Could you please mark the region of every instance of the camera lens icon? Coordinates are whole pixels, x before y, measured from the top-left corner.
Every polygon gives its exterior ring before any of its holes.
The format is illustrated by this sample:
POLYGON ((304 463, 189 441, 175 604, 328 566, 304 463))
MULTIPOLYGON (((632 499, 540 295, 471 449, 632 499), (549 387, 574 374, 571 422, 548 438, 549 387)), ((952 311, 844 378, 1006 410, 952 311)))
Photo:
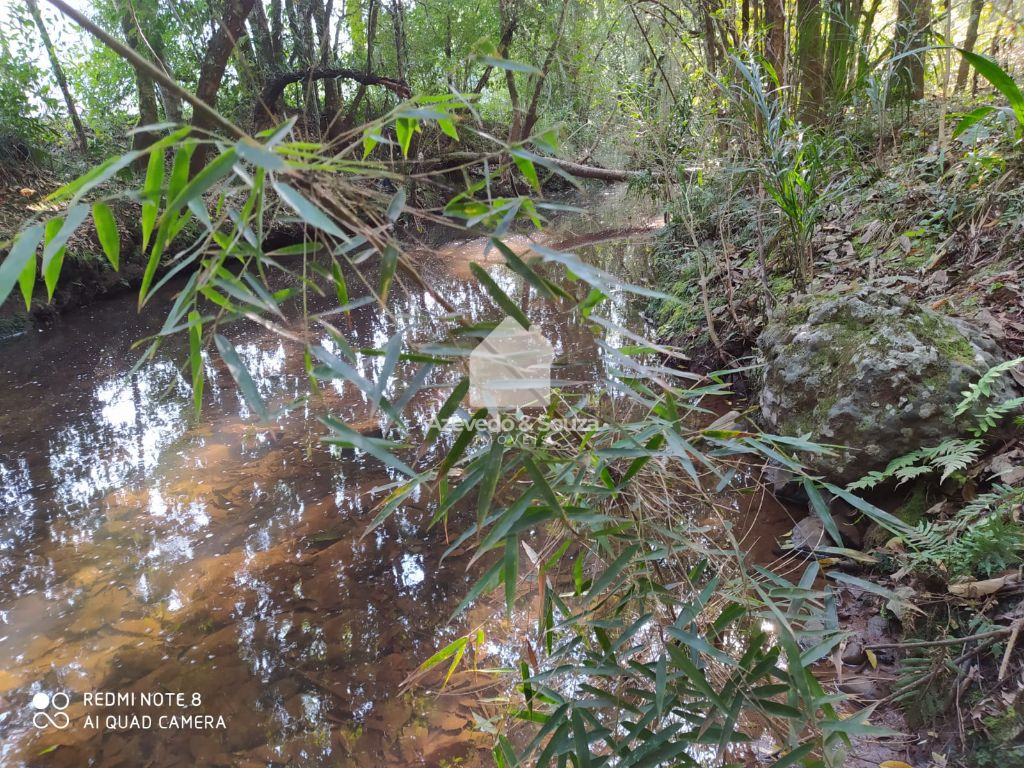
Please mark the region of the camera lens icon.
POLYGON ((58 692, 51 695, 44 692, 38 692, 31 698, 31 707, 36 710, 33 716, 33 725, 38 729, 45 729, 49 727, 64 729, 70 725, 70 718, 64 710, 70 705, 70 697, 66 693, 58 692))

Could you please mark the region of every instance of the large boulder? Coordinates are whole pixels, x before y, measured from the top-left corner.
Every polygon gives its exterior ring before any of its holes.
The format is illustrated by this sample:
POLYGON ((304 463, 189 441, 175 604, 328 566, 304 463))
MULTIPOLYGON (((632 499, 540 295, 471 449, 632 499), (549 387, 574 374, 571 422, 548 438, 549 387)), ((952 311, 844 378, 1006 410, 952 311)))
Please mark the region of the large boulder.
MULTIPOLYGON (((996 344, 973 326, 923 307, 889 288, 869 287, 842 295, 810 298, 796 304, 770 323, 757 341, 765 366, 760 397, 761 422, 768 431, 786 435, 807 435, 818 443, 846 446, 830 456, 807 455, 808 466, 836 483, 848 483, 908 452, 963 434, 971 416, 954 420, 953 413, 967 387, 1003 358, 996 344)), ((1016 395, 1012 380, 1004 376, 992 393, 999 401, 1016 395)))

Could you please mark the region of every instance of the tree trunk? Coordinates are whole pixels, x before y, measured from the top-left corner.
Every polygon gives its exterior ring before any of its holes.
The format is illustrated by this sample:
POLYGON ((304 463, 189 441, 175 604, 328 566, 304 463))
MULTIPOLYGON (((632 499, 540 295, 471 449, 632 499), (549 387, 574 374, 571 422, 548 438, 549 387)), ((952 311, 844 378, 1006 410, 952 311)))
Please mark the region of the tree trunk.
MULTIPOLYGON (((133 11, 129 9, 139 37, 145 50, 140 52, 145 56, 148 50, 150 60, 172 80, 176 80, 174 73, 168 63, 160 19, 160 6, 158 0, 134 0, 132 5, 133 11)), ((155 82, 155 86, 164 110, 164 115, 167 120, 177 123, 182 123, 182 99, 175 93, 155 82)))
POLYGON ((556 27, 554 39, 546 55, 540 74, 537 78, 532 97, 525 116, 522 128, 522 138, 529 137, 538 120, 537 111, 542 90, 562 37, 566 13, 569 5, 569 0, 563 0, 562 6, 556 27))
MULTIPOLYGON (((255 0, 226 0, 223 18, 209 45, 200 68, 196 96, 211 107, 215 107, 218 93, 228 61, 236 43, 244 35, 246 21, 255 0)), ((210 146, 206 144, 199 144, 193 155, 190 168, 193 175, 205 166, 210 146)), ((202 132, 213 133, 215 125, 208 115, 198 111, 193 117, 193 127, 202 132)))
POLYGON ((873 0, 872 4, 865 13, 863 21, 860 26, 856 77, 858 81, 865 75, 869 63, 868 59, 872 42, 874 21, 881 5, 881 0, 873 0))
POLYGON ((836 103, 846 91, 850 76, 855 67, 855 50, 857 23, 860 13, 860 0, 833 0, 828 9, 829 25, 828 53, 827 58, 826 85, 829 102, 836 103))
MULTIPOLYGON (((970 13, 966 35, 962 46, 965 51, 973 52, 977 41, 979 29, 980 18, 986 0, 971 0, 970 13)), ((966 59, 961 56, 956 83, 956 91, 962 91, 966 88, 970 71, 970 67, 966 59)))
POLYGON ((273 73, 281 71, 285 68, 279 52, 274 43, 273 33, 262 2, 255 2, 253 8, 249 22, 260 71, 265 80, 273 73))
POLYGON ((88 140, 62 67, 57 56, 54 46, 46 28, 36 0, 25 0, 37 28, 49 59, 53 75, 62 93, 81 151, 85 152, 88 148, 88 140))
POLYGON ((408 65, 408 53, 405 23, 405 16, 402 0, 392 0, 389 12, 392 22, 398 80, 407 81, 408 65))
POLYGON ((786 18, 783 0, 764 0, 764 24, 767 29, 765 40, 765 58, 774 70, 780 85, 784 84, 787 79, 785 75, 786 42, 786 18))
MULTIPOLYGON (((330 26, 334 5, 333 0, 327 0, 322 6, 315 0, 314 15, 319 43, 319 50, 318 55, 319 67, 326 68, 331 64, 332 54, 331 33, 330 26)), ((323 135, 329 135, 339 118, 338 114, 341 108, 341 99, 339 86, 337 80, 332 78, 328 78, 323 81, 324 85, 324 123, 321 127, 323 135)))
POLYGON ((822 116, 824 81, 824 72, 822 26, 822 12, 820 0, 797 0, 797 55, 800 90, 798 103, 801 119, 809 123, 818 123, 822 116))
POLYGON ((896 27, 894 37, 894 54, 904 56, 896 62, 889 91, 891 102, 910 100, 920 100, 924 95, 925 52, 919 50, 927 43, 931 12, 930 0, 898 0, 898 9, 896 27), (919 51, 907 56, 911 51, 919 51))
POLYGON ((712 15, 713 10, 710 6, 710 0, 703 0, 700 5, 700 12, 702 18, 707 69, 712 74, 716 74, 719 69, 719 47, 712 15))
MULTIPOLYGON (((158 103, 153 79, 136 68, 135 73, 139 112, 139 119, 135 127, 159 123, 158 103)), ((120 23, 127 45, 149 61, 153 58, 140 50, 139 26, 134 17, 131 5, 123 5, 118 8, 120 15, 120 23)), ((131 149, 138 151, 146 148, 156 140, 157 136, 153 132, 136 130, 132 137, 131 149)), ((143 157, 134 162, 136 170, 144 170, 148 161, 143 157)))
MULTIPOLYGON (((379 12, 379 0, 369 0, 369 5, 367 23, 365 30, 366 55, 365 74, 368 76, 372 74, 372 64, 379 12)), ((344 118, 342 128, 346 130, 355 124, 360 104, 365 96, 366 84, 361 82, 359 87, 351 102, 344 118)))
MULTIPOLYGON (((503 15, 501 36, 497 48, 498 51, 508 51, 519 20, 515 17, 506 20, 503 15)), ((474 93, 480 94, 486 86, 492 73, 494 68, 492 65, 488 65, 482 74, 473 90, 474 93)))

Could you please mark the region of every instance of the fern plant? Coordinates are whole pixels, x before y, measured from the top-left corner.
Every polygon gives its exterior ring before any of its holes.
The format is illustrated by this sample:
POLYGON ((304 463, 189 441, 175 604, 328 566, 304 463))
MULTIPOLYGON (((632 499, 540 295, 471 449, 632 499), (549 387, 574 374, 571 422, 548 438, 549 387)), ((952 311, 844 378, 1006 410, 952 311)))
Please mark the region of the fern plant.
POLYGON ((980 439, 951 438, 933 447, 922 448, 894 459, 881 471, 872 471, 858 480, 848 485, 848 490, 856 490, 872 488, 890 479, 897 479, 898 485, 908 481, 941 470, 940 483, 956 472, 967 468, 977 459, 981 452, 984 444, 980 439))
POLYGON ((1024 489, 997 484, 991 491, 978 496, 949 519, 937 521, 921 521, 915 529, 902 537, 907 548, 906 563, 911 571, 939 570, 951 577, 991 576, 1021 562, 1021 553, 1024 549, 1024 532, 1016 519, 1016 511, 1024 499, 1024 489))
MULTIPOLYGON (((1017 357, 992 367, 977 381, 962 392, 963 398, 954 412, 954 417, 960 416, 981 405, 981 400, 992 397, 992 388, 1005 374, 1024 364, 1024 357, 1017 357)), ((1024 397, 1017 397, 999 403, 987 405, 983 411, 975 412, 975 425, 968 429, 974 436, 981 436, 993 428, 1009 414, 1024 407, 1024 397)))
MULTIPOLYGON (((984 405, 983 401, 992 397, 993 387, 1006 374, 1024 363, 1024 357, 1017 357, 992 367, 966 389, 962 391, 963 398, 953 413, 954 418, 973 411, 975 423, 966 429, 975 439, 950 438, 932 447, 922 448, 894 459, 882 471, 871 471, 861 478, 848 485, 848 491, 870 489, 890 479, 897 479, 898 485, 937 471, 941 472, 940 483, 959 471, 966 469, 979 458, 984 447, 983 436, 998 425, 1005 417, 1024 408, 1024 397, 1013 398, 997 403, 984 405)), ((1020 424, 1021 416, 1016 421, 1020 424)))

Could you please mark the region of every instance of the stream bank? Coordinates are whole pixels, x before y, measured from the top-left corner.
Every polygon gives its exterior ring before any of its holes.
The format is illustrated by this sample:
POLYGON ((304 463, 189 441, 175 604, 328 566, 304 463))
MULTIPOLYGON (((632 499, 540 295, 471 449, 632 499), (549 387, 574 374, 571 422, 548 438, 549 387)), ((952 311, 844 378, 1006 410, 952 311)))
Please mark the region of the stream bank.
MULTIPOLYGON (((935 138, 934 121, 924 110, 913 117, 922 141, 895 147, 869 173, 838 164, 830 181, 844 193, 823 209, 813 231, 814 279, 800 291, 787 267, 790 243, 784 234, 771 235, 776 211, 725 173, 709 176, 674 216, 655 250, 656 273, 681 302, 652 302, 651 312, 665 341, 693 348, 696 362, 709 370, 769 364, 746 374, 746 385, 762 410, 756 417, 770 430, 843 446, 830 455, 804 454, 816 472, 857 493, 896 518, 901 530, 885 530, 841 498, 826 498, 845 544, 858 558, 837 563, 866 582, 852 600, 859 607, 844 619, 853 633, 835 669, 877 679, 849 688, 866 702, 881 701, 880 717, 902 711, 913 739, 900 759, 916 766, 1004 764, 995 755, 1018 755, 1020 673, 1024 660, 1016 638, 1022 606, 1018 578, 1024 547, 1019 507, 1024 476, 1019 394, 1024 381, 1017 358, 1024 352, 1024 288, 1019 269, 1021 167, 1007 167, 1007 178, 1017 179, 997 201, 979 193, 971 151, 949 151, 940 184, 924 172, 938 159, 920 149, 935 138), (892 306, 863 315, 825 308, 851 307, 864 295, 892 306), (981 395, 971 386, 1002 360, 1009 363, 988 377, 981 395), (894 325, 875 321, 885 313, 898 316, 894 325), (958 410, 969 391, 975 399, 958 410)), ((786 544, 824 562, 835 560, 834 543, 813 505, 801 491, 782 482, 777 489, 807 512, 786 544)))

